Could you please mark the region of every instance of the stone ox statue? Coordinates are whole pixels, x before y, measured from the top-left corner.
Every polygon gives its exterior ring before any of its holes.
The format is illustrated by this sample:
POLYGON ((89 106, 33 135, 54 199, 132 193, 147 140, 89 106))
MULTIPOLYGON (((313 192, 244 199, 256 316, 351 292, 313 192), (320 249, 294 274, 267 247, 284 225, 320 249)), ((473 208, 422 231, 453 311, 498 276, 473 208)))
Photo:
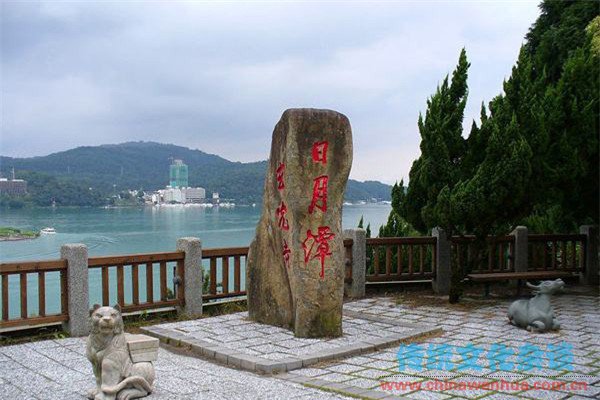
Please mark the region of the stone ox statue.
POLYGON ((555 319, 554 312, 550 303, 550 295, 562 291, 565 285, 561 278, 553 281, 544 281, 537 285, 533 285, 527 282, 527 286, 535 290, 535 296, 528 300, 523 299, 513 302, 508 309, 508 317, 511 324, 524 328, 530 331, 537 331, 542 332, 559 329, 560 325, 555 319))
POLYGON ((144 335, 131 335, 124 333, 124 326, 120 306, 110 307, 102 307, 96 304, 91 312, 91 331, 87 341, 86 355, 92 366, 96 381, 96 387, 88 392, 88 398, 95 400, 123 400, 134 399, 146 396, 152 392, 155 372, 152 362, 157 359, 158 345, 158 340, 144 335))

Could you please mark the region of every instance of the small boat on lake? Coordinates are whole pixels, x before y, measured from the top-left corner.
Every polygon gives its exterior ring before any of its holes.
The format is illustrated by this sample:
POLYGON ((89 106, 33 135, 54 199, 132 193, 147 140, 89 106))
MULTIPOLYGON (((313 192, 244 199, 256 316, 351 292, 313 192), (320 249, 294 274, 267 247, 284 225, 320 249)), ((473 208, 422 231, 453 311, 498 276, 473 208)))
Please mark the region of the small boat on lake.
POLYGON ((40 234, 56 234, 55 228, 47 227, 40 230, 40 234))

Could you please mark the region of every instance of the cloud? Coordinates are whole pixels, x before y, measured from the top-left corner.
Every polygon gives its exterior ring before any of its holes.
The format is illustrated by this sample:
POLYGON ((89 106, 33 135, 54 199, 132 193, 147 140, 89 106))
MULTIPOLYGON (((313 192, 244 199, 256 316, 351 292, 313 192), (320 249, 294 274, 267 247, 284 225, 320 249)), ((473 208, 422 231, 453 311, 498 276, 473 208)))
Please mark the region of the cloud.
POLYGON ((465 46, 472 65, 469 78, 470 93, 465 122, 467 128, 478 117, 480 104, 498 94, 516 59, 523 37, 538 14, 536 2, 308 2, 115 2, 6 2, 2 2, 2 123, 0 154, 16 156, 42 155, 80 145, 90 145, 137 140, 152 140, 174 143, 216 153, 233 160, 252 161, 267 158, 272 129, 285 108, 306 106, 335 109, 348 115, 353 126, 355 149, 352 177, 393 182, 407 176, 410 166, 419 153, 419 135, 415 120, 440 81, 455 67, 460 49, 465 46))

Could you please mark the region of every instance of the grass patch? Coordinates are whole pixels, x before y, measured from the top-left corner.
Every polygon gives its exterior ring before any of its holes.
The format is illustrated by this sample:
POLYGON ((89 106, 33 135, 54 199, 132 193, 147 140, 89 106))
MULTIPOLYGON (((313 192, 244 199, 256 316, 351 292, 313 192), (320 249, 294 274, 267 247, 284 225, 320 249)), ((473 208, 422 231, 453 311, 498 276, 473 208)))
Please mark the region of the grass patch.
MULTIPOLYGON (((169 311, 157 313, 151 313, 143 312, 139 314, 124 316, 125 329, 127 333, 139 334, 143 333, 140 328, 146 326, 211 317, 221 315, 245 311, 247 311, 246 300, 238 301, 215 303, 205 303, 204 308, 204 314, 200 317, 192 317, 186 314, 181 314, 174 311, 169 311)), ((0 347, 4 346, 21 344, 46 340, 52 340, 61 339, 69 337, 68 333, 64 332, 59 324, 51 327, 35 328, 11 332, 7 332, 0 334, 0 347)))
POLYGON ((237 301, 232 301, 217 303, 204 303, 204 317, 216 316, 234 313, 247 311, 247 301, 245 299, 237 301))
POLYGON ((446 296, 439 296, 435 295, 430 291, 411 291, 409 292, 395 293, 390 296, 394 298, 395 304, 404 306, 410 308, 417 308, 425 306, 430 307, 437 307, 459 311, 471 310, 498 304, 498 299, 487 299, 475 298, 464 296, 459 303, 450 304, 446 296))
POLYGON ((54 340, 68 338, 69 334, 63 331, 60 325, 51 327, 37 328, 19 331, 9 332, 0 334, 0 347, 4 346, 15 345, 46 340, 54 340))
POLYGON ((39 232, 35 232, 33 231, 10 227, 0 227, 0 239, 18 239, 31 238, 35 238, 39 236, 39 232))
POLYGON ((186 314, 171 311, 159 313, 143 313, 124 317, 125 328, 128 333, 142 333, 140 329, 141 327, 166 323, 184 321, 207 318, 215 316, 229 314, 248 310, 244 299, 243 301, 237 301, 217 303, 204 303, 203 315, 199 317, 193 317, 186 314))
POLYGON ((362 399, 367 400, 371 398, 369 397, 365 397, 355 394, 327 387, 320 386, 315 384, 307 383, 302 383, 303 386, 320 390, 321 391, 337 394, 343 395, 344 396, 358 399, 362 399))

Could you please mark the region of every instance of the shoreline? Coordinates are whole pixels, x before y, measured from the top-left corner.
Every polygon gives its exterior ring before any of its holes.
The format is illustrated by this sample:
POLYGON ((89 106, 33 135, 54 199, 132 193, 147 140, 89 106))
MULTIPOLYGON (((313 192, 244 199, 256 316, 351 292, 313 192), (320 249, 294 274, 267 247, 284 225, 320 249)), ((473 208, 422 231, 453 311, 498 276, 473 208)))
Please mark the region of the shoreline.
POLYGON ((37 236, 29 237, 16 237, 12 236, 8 237, 0 237, 0 242, 7 241, 14 241, 31 240, 39 238, 40 235, 35 235, 37 236))
MULTIPOLYGON (((29 206, 16 209, 12 209, 9 207, 5 207, 6 210, 13 210, 36 209, 46 210, 50 209, 54 210, 61 209, 109 209, 154 207, 154 204, 145 203, 143 204, 119 205, 87 206, 29 206)), ((343 205, 348 206, 380 205, 391 205, 391 201, 387 200, 376 201, 372 201, 360 200, 362 201, 349 202, 345 201, 343 205)), ((245 203, 234 203, 236 207, 252 207, 252 203, 247 204, 245 203)), ((181 205, 182 206, 186 204, 180 203, 174 204, 161 204, 161 206, 181 205)), ((256 202, 256 207, 262 204, 262 199, 260 202, 256 202)), ((191 204, 200 204, 196 203, 188 203, 191 204)), ((223 207, 227 209, 227 206, 223 207)))
POLYGON ((31 231, 31 230, 15 228, 11 227, 3 226, 5 227, 0 227, 0 241, 16 241, 34 239, 40 237, 40 232, 31 231))

